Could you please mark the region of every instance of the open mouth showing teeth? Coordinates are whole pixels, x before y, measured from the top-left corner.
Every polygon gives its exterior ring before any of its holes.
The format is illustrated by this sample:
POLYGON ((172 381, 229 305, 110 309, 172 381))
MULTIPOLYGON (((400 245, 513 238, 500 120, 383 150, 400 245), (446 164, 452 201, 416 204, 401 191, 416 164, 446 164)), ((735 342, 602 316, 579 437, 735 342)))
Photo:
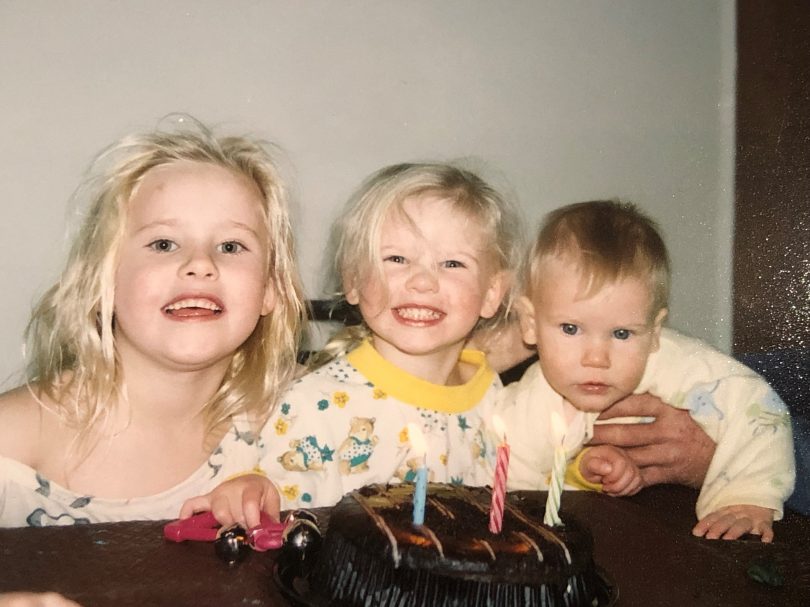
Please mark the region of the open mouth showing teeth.
POLYGON ((164 307, 163 310, 166 314, 179 316, 200 315, 217 315, 222 313, 222 309, 220 306, 208 299, 196 298, 191 299, 186 299, 175 302, 164 307))
POLYGON ((443 315, 438 311, 426 308, 397 308, 396 311, 399 316, 404 319, 419 322, 439 320, 443 315))

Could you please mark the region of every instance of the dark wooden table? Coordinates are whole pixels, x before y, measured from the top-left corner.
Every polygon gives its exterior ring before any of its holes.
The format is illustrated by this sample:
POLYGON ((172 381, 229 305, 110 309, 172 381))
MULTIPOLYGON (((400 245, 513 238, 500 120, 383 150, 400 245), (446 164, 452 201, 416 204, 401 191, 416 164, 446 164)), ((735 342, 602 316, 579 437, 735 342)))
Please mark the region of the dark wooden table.
MULTIPOLYGON (((810 606, 810 518, 792 513, 776 525, 776 541, 768 546, 757 541, 707 541, 690 536, 696 492, 682 487, 659 486, 631 498, 611 498, 594 493, 565 492, 561 515, 588 521, 595 539, 595 560, 619 588, 619 607, 652 606, 810 606), (780 588, 757 583, 746 572, 755 559, 776 566, 785 580, 780 588)), ((87 607, 171 606, 184 605, 209 606, 288 605, 273 581, 274 552, 250 554, 246 560, 232 567, 215 557, 211 544, 195 543, 174 544, 163 541, 161 522, 137 522, 56 528, 26 529, 0 529, 0 592, 16 590, 58 591, 87 607)), ((322 523, 328 521, 328 510, 318 510, 322 523)))

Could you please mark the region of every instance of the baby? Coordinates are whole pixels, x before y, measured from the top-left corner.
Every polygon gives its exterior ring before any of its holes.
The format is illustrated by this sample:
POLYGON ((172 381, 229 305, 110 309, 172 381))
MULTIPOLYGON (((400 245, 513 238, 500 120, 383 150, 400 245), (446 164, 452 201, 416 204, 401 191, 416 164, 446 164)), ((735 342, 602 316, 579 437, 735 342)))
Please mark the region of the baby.
POLYGON ((591 436, 596 416, 629 394, 649 392, 673 406, 686 409, 718 445, 697 500, 698 523, 692 533, 709 538, 735 539, 747 533, 759 534, 766 543, 773 539, 772 520, 781 518, 783 503, 792 493, 795 476, 790 421, 786 406, 762 378, 742 364, 699 341, 662 327, 667 312, 670 272, 666 247, 654 223, 631 205, 607 200, 568 205, 551 213, 543 224, 526 264, 524 294, 517 303, 523 340, 537 347, 539 362, 528 369, 520 381, 505 388, 499 406, 512 448, 509 476, 509 489, 546 489, 554 449, 551 420, 555 412, 564 423, 564 446, 569 456, 578 455, 569 469, 582 485, 601 489, 611 495, 631 495, 642 487, 640 472, 623 450, 607 444, 581 450, 591 436), (550 440, 537 440, 544 428, 550 440))

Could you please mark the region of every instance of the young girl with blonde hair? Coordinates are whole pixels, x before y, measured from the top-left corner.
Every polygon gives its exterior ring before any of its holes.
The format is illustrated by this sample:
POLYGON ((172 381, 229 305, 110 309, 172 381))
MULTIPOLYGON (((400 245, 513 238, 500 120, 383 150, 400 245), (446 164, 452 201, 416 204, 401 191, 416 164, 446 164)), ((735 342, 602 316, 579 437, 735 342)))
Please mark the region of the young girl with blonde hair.
POLYGON ((481 352, 465 349, 465 343, 475 328, 502 320, 510 304, 511 271, 520 255, 520 222, 515 209, 497 191, 471 171, 445 164, 400 164, 384 168, 371 176, 350 200, 336 228, 335 272, 342 284, 342 296, 358 309, 363 322, 326 346, 326 363, 296 382, 284 396, 261 435, 266 452, 261 465, 271 480, 255 475, 236 478, 214 492, 187 503, 182 513, 211 509, 220 521, 234 519, 256 524, 259 507, 273 514, 278 492, 283 509, 333 505, 348 491, 372 483, 396 483, 412 479, 416 468, 426 465, 431 481, 483 485, 492 481, 492 446, 485 427, 500 382, 481 352), (426 451, 420 451, 410 426, 415 424, 426 444, 426 451))
POLYGON ((261 142, 242 137, 216 137, 202 125, 183 119, 178 128, 125 137, 98 156, 85 190, 90 202, 60 278, 35 307, 27 332, 27 384, 0 396, 0 526, 30 526, 176 517, 184 500, 211 489, 234 472, 257 465, 256 433, 293 374, 304 308, 295 262, 286 193, 271 155, 261 142))

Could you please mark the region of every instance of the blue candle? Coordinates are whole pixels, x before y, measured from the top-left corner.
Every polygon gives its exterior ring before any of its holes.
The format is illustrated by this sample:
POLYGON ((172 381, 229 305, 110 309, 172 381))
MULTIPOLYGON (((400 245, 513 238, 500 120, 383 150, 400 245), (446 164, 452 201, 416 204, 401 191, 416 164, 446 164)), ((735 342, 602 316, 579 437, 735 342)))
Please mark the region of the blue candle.
POLYGON ((416 475, 413 502, 413 525, 422 525, 424 521, 427 483, 427 469, 424 464, 416 471, 416 475))
POLYGON ((427 475, 426 456, 427 446, 422 432, 416 424, 408 422, 407 426, 408 434, 408 438, 411 445, 413 456, 421 461, 421 466, 417 469, 414 488, 413 501, 413 517, 412 521, 414 525, 422 525, 424 520, 427 486, 427 475))

